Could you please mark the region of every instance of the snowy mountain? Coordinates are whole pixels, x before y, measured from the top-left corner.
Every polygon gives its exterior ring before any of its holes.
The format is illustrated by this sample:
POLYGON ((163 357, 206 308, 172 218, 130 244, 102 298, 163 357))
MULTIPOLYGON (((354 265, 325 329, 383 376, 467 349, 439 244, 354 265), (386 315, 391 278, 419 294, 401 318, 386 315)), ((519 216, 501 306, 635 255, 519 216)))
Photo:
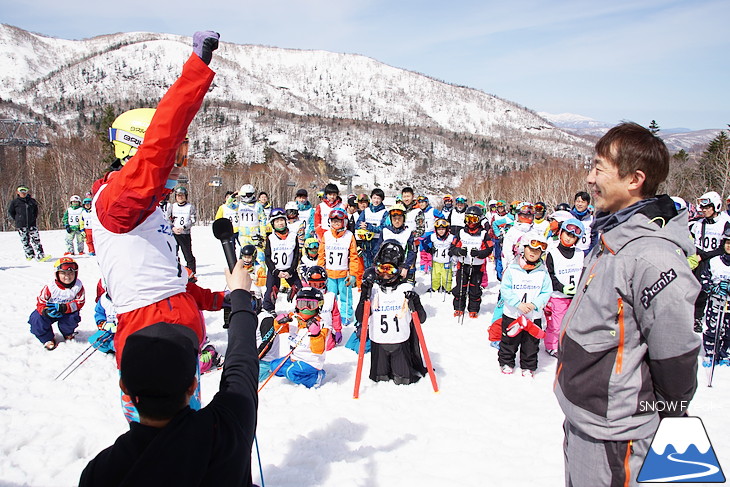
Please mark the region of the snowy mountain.
POLYGON ((664 454, 665 449, 668 445, 672 445, 677 453, 684 453, 690 445, 694 445, 701 453, 707 452, 711 446, 710 442, 700 419, 698 418, 678 418, 670 417, 665 419, 657 432, 652 443, 651 448, 660 455, 664 454))
MULTIPOLYGON (((659 135, 664 141, 671 152, 676 152, 682 149, 689 152, 703 151, 709 142, 718 135, 721 129, 692 130, 685 128, 660 129, 659 135)), ((616 124, 604 122, 595 120, 581 115, 569 113, 553 114, 545 112, 538 112, 539 115, 547 120, 555 126, 577 136, 600 137, 616 124)))
MULTIPOLYGON (((198 161, 219 164, 232 154, 245 163, 263 163, 274 150, 286 161, 295 162, 302 154, 322 159, 340 174, 355 174, 355 184, 397 187, 418 174, 418 183, 433 189, 456 187, 466 174, 509 170, 551 158, 580 159, 590 152, 590 143, 556 128, 531 110, 474 89, 456 86, 357 55, 222 43, 211 66, 217 73, 213 87, 190 132, 192 154, 198 161)), ((141 32, 108 35, 77 41, 49 38, 6 25, 0 25, 0 116, 30 114, 47 123, 54 134, 78 134, 88 125, 96 129, 105 106, 113 105, 117 113, 130 107, 153 106, 179 74, 181 65, 190 54, 190 37, 141 32)))

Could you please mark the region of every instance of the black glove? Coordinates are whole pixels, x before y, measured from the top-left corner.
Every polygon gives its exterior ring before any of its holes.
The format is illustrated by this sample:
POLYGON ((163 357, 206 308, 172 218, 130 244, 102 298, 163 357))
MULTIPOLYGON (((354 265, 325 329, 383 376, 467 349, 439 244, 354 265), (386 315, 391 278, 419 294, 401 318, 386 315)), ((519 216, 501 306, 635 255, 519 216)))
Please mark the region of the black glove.
POLYGON ((468 252, 469 251, 465 248, 461 247, 462 248, 458 248, 458 255, 461 256, 467 256, 468 252))
POLYGON ((479 250, 475 248, 472 248, 470 252, 470 256, 473 257, 478 257, 479 253, 479 250))
POLYGON ((65 228, 68 234, 69 233, 73 233, 73 231, 70 225, 66 225, 65 228))
POLYGON ((374 283, 371 279, 366 279, 362 281, 361 288, 361 296, 365 296, 367 300, 368 299, 370 298, 370 294, 374 283))
POLYGON ((212 58, 212 52, 218 48, 220 34, 212 31, 197 31, 193 37, 193 50, 207 66, 209 64, 212 58))
POLYGON ((410 290, 404 293, 405 298, 408 300, 408 304, 410 311, 415 311, 416 306, 415 305, 419 298, 418 294, 414 291, 410 290))

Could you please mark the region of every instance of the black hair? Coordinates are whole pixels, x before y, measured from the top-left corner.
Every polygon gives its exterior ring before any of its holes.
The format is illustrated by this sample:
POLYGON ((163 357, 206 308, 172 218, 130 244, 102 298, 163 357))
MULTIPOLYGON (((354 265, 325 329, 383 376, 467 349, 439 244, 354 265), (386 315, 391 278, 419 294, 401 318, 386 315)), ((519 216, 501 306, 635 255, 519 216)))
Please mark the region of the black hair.
POLYGON ((580 197, 583 200, 590 204, 591 200, 591 198, 588 192, 582 191, 580 191, 576 193, 574 197, 574 201, 580 197))

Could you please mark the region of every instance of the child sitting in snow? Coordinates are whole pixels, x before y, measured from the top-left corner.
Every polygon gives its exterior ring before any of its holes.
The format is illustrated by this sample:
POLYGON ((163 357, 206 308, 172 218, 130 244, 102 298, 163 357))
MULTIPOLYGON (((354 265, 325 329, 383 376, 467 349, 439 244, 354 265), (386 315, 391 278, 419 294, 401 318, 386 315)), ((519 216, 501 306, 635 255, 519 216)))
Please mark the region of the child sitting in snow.
POLYGON ((520 365, 523 376, 532 377, 536 371, 539 346, 539 339, 545 335, 540 326, 542 311, 552 292, 552 283, 541 257, 543 252, 547 250, 547 239, 542 233, 526 233, 519 244, 523 250, 510 264, 503 275, 500 292, 503 302, 502 333, 498 356, 499 364, 503 374, 513 374, 517 352, 520 351, 520 365))
POLYGON ((270 362, 270 366, 273 371, 279 368, 275 375, 285 377, 294 383, 304 385, 308 388, 320 386, 325 376, 324 366, 326 347, 326 340, 331 330, 326 325, 320 315, 324 302, 324 297, 321 291, 310 286, 302 289, 297 293, 295 311, 288 314, 289 321, 282 331, 288 328, 290 345, 292 349, 290 356, 276 359, 270 362))
POLYGON ((370 300, 370 316, 368 322, 368 333, 371 343, 371 367, 369 376, 372 381, 393 381, 397 384, 409 384, 417 382, 426 372, 421 358, 419 342, 412 325, 412 311, 416 311, 421 322, 426 321, 426 314, 412 285, 398 272, 405 259, 403 248, 397 240, 386 240, 380 247, 374 259, 374 267, 367 270, 363 279, 361 298, 356 311, 357 321, 362 321, 366 300, 370 300))
POLYGON ((85 292, 82 282, 77 278, 78 270, 78 264, 70 257, 62 257, 54 263, 55 278, 52 282, 44 286, 37 299, 36 309, 31 313, 28 321, 31 333, 50 351, 56 349, 56 344, 52 324, 57 322, 59 330, 66 341, 74 339, 76 329, 81 319, 79 313, 85 302, 85 292))

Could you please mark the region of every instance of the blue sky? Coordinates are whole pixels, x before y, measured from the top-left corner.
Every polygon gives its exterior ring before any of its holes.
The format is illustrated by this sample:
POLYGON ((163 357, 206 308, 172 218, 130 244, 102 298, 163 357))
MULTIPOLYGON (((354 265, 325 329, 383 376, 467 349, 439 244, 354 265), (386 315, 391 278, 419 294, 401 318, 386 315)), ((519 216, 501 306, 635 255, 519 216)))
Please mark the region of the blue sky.
POLYGON ((593 2, 584 0, 523 1, 339 0, 279 0, 224 2, 195 2, 188 0, 129 1, 113 3, 82 0, 21 2, 0 0, 0 22, 47 35, 69 39, 80 39, 113 32, 148 31, 190 35, 196 30, 217 29, 225 41, 302 49, 317 49, 366 55, 393 66, 417 71, 448 82, 477 88, 535 110, 554 113, 571 112, 611 123, 629 119, 646 125, 654 118, 662 127, 725 128, 730 121, 730 36, 727 29, 730 2, 726 0, 646 0, 593 2))

